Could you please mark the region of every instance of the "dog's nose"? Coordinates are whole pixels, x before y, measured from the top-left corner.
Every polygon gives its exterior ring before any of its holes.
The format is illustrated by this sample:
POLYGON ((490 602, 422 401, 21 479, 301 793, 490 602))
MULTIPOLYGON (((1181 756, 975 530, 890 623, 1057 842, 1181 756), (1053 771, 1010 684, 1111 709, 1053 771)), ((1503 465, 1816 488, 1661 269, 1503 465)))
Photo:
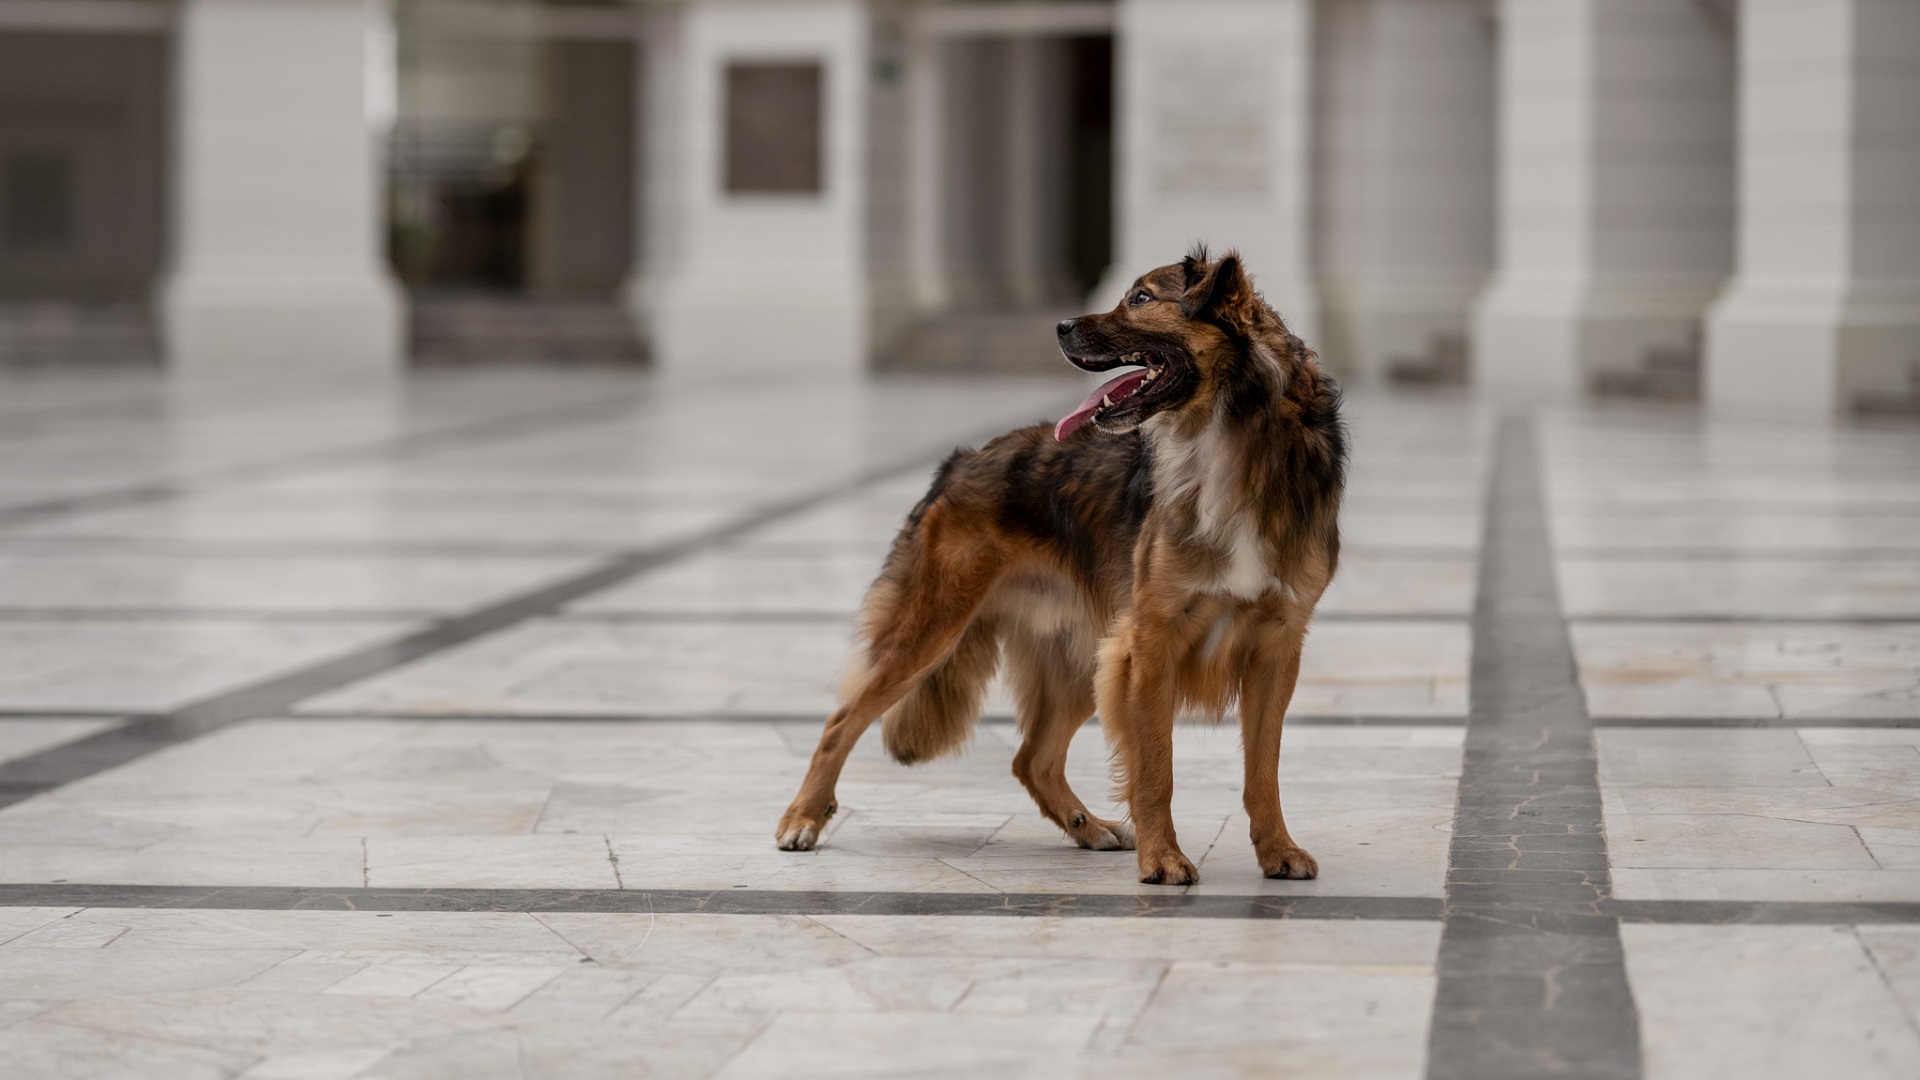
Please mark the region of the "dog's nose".
POLYGON ((1069 335, 1075 327, 1075 320, 1071 319, 1067 319, 1058 323, 1056 327, 1057 335, 1063 338, 1069 335))

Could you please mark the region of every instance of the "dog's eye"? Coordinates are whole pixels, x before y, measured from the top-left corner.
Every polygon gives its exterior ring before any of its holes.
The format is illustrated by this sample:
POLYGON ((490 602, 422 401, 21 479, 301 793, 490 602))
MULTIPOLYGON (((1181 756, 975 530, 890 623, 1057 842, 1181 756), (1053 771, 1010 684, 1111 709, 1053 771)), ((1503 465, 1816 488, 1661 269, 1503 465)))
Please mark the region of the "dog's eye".
POLYGON ((1129 299, 1130 306, 1139 306, 1147 302, 1152 299, 1151 295, 1145 290, 1137 290, 1129 299))

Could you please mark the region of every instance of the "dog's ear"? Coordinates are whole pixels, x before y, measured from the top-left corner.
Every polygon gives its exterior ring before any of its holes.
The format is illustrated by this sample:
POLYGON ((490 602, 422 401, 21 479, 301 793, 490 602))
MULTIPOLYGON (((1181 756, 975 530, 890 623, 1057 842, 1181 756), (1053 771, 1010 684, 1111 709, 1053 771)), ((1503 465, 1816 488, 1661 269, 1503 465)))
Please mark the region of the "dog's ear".
POLYGON ((1179 303, 1182 313, 1192 319, 1208 319, 1244 335, 1252 329, 1258 300, 1236 252, 1229 252, 1215 262, 1207 263, 1203 247, 1183 260, 1182 268, 1186 286, 1179 303))

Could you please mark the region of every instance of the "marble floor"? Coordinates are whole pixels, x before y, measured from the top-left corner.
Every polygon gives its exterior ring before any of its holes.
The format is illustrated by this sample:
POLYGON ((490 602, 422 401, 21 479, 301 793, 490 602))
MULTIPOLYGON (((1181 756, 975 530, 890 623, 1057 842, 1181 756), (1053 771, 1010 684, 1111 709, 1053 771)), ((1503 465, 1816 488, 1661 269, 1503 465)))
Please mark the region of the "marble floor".
MULTIPOLYGON (((999 686, 966 754, 909 770, 863 743, 848 766, 831 832, 814 853, 776 852, 771 835, 830 709, 856 606, 893 531, 945 451, 1071 406, 1073 381, 889 379, 691 386, 604 370, 497 370, 416 374, 400 385, 179 391, 139 372, 0 375, 0 1074, 25 1078, 964 1077, 1911 1077, 1920 1074, 1920 429, 1718 423, 1666 407, 1496 408, 1447 394, 1350 393, 1353 459, 1340 576, 1320 607, 1288 728, 1281 776, 1291 826, 1322 867, 1317 881, 1265 880, 1246 841, 1236 730, 1197 719, 1177 733, 1175 820, 1202 881, 1186 890, 1138 885, 1131 854, 1079 851, 1038 815, 1007 768, 1019 736, 999 686)), ((1092 723, 1072 744, 1068 776, 1097 812, 1112 812, 1106 745, 1092 723)))

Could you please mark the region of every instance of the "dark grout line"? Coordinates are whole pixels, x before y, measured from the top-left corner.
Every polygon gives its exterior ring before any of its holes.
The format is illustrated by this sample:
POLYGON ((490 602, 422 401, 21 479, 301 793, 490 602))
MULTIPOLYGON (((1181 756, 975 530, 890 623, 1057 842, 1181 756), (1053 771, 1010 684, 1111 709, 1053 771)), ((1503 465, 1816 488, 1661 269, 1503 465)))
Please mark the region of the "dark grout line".
POLYGON ((151 886, 53 883, 49 884, 0 884, 0 907, 69 906, 116 908, 286 911, 327 910, 374 912, 650 912, 656 914, 789 915, 1139 917, 1229 919, 1433 920, 1439 916, 1440 900, 1428 897, 1134 894, 1047 894, 799 891, 740 889, 451 889, 151 886))
MULTIPOLYGON (((566 620, 623 623, 690 623, 713 622, 767 623, 851 623, 857 614, 854 610, 836 611, 821 610, 803 611, 680 611, 593 610, 566 612, 566 620)), ((1386 612, 1382 613, 1323 611, 1315 613, 1314 622, 1365 623, 1383 623, 1406 622, 1463 624, 1468 618, 1468 613, 1420 612, 1386 612)), ((0 609, 0 618, 4 618, 4 609, 0 609)))
POLYGON ((752 509, 724 523, 663 544, 620 552, 588 569, 377 644, 210 697, 161 714, 134 718, 115 728, 0 764, 0 808, 244 720, 288 715, 297 702, 382 673, 530 619, 554 614, 570 602, 861 488, 931 464, 946 453, 945 449, 913 456, 833 484, 752 509))
POLYGON ((1816 548, 1746 548, 1702 546, 1649 547, 1564 546, 1554 549, 1556 557, 1595 560, 1636 561, 1702 561, 1727 562, 1758 561, 1840 562, 1881 560, 1890 561, 1908 561, 1920 556, 1920 546, 1898 547, 1816 548))
POLYGON ((1920 728, 1920 716, 1891 717, 1873 716, 1766 717, 1619 716, 1592 718, 1594 728, 1705 728, 1728 729, 1860 728, 1920 728))
POLYGON ((1634 614, 1630 613, 1567 614, 1567 621, 1574 624, 1670 625, 1675 624, 1722 625, 1787 625, 1842 626, 1920 624, 1920 611, 1911 614, 1826 616, 1820 615, 1752 615, 1725 613, 1634 614))
MULTIPOLYGON (((332 888, 297 886, 186 886, 71 883, 0 883, 0 907, 72 907, 165 910, 331 911, 454 913, 619 913, 761 915, 979 916, 1093 918, 1139 917, 1256 920, 1284 919, 1434 921, 1442 917, 1443 902, 1433 897, 1399 896, 1165 894, 978 893, 724 889, 404 888, 332 888)), ((1609 900, 1601 908, 1624 922, 1670 925, 1876 925, 1920 923, 1920 902, 1609 900)))
MULTIPOLYGON (((389 720, 398 722, 575 723, 785 723, 821 725, 828 710, 815 713, 690 712, 644 713, 506 713, 500 712, 418 713, 372 710, 295 710, 281 718, 299 720, 389 720)), ((1288 724, 1307 726, 1348 727, 1461 727, 1466 719, 1456 716, 1330 715, 1288 715, 1288 724)), ((980 723, 1010 725, 1017 721, 1011 714, 983 714, 980 723)), ((1086 723, 1097 726, 1100 720, 1094 715, 1086 723)), ((1191 726, 1215 726, 1202 720, 1191 726)))
POLYGON ((1555 583, 1554 559, 1533 431, 1525 417, 1501 420, 1488 492, 1474 613, 1469 712, 1449 861, 1427 1070, 1432 1080, 1532 1080, 1545 1074, 1637 1080, 1642 1070, 1638 1016, 1627 976, 1618 918, 1602 909, 1610 894, 1610 875, 1593 736, 1555 583))
POLYGON ((435 453, 454 447, 499 441, 534 434, 568 424, 618 418, 644 395, 640 392, 629 392, 587 401, 455 424, 445 428, 401 436, 368 444, 303 451, 278 458, 213 468, 182 478, 136 484, 0 508, 0 528, 75 514, 150 505, 186 497, 208 482, 248 481, 344 465, 402 459, 435 453))
POLYGON ((1734 925, 1822 925, 1903 924, 1920 923, 1920 902, 1824 901, 1662 900, 1614 900, 1605 902, 1601 908, 1624 922, 1649 924, 1734 925))

